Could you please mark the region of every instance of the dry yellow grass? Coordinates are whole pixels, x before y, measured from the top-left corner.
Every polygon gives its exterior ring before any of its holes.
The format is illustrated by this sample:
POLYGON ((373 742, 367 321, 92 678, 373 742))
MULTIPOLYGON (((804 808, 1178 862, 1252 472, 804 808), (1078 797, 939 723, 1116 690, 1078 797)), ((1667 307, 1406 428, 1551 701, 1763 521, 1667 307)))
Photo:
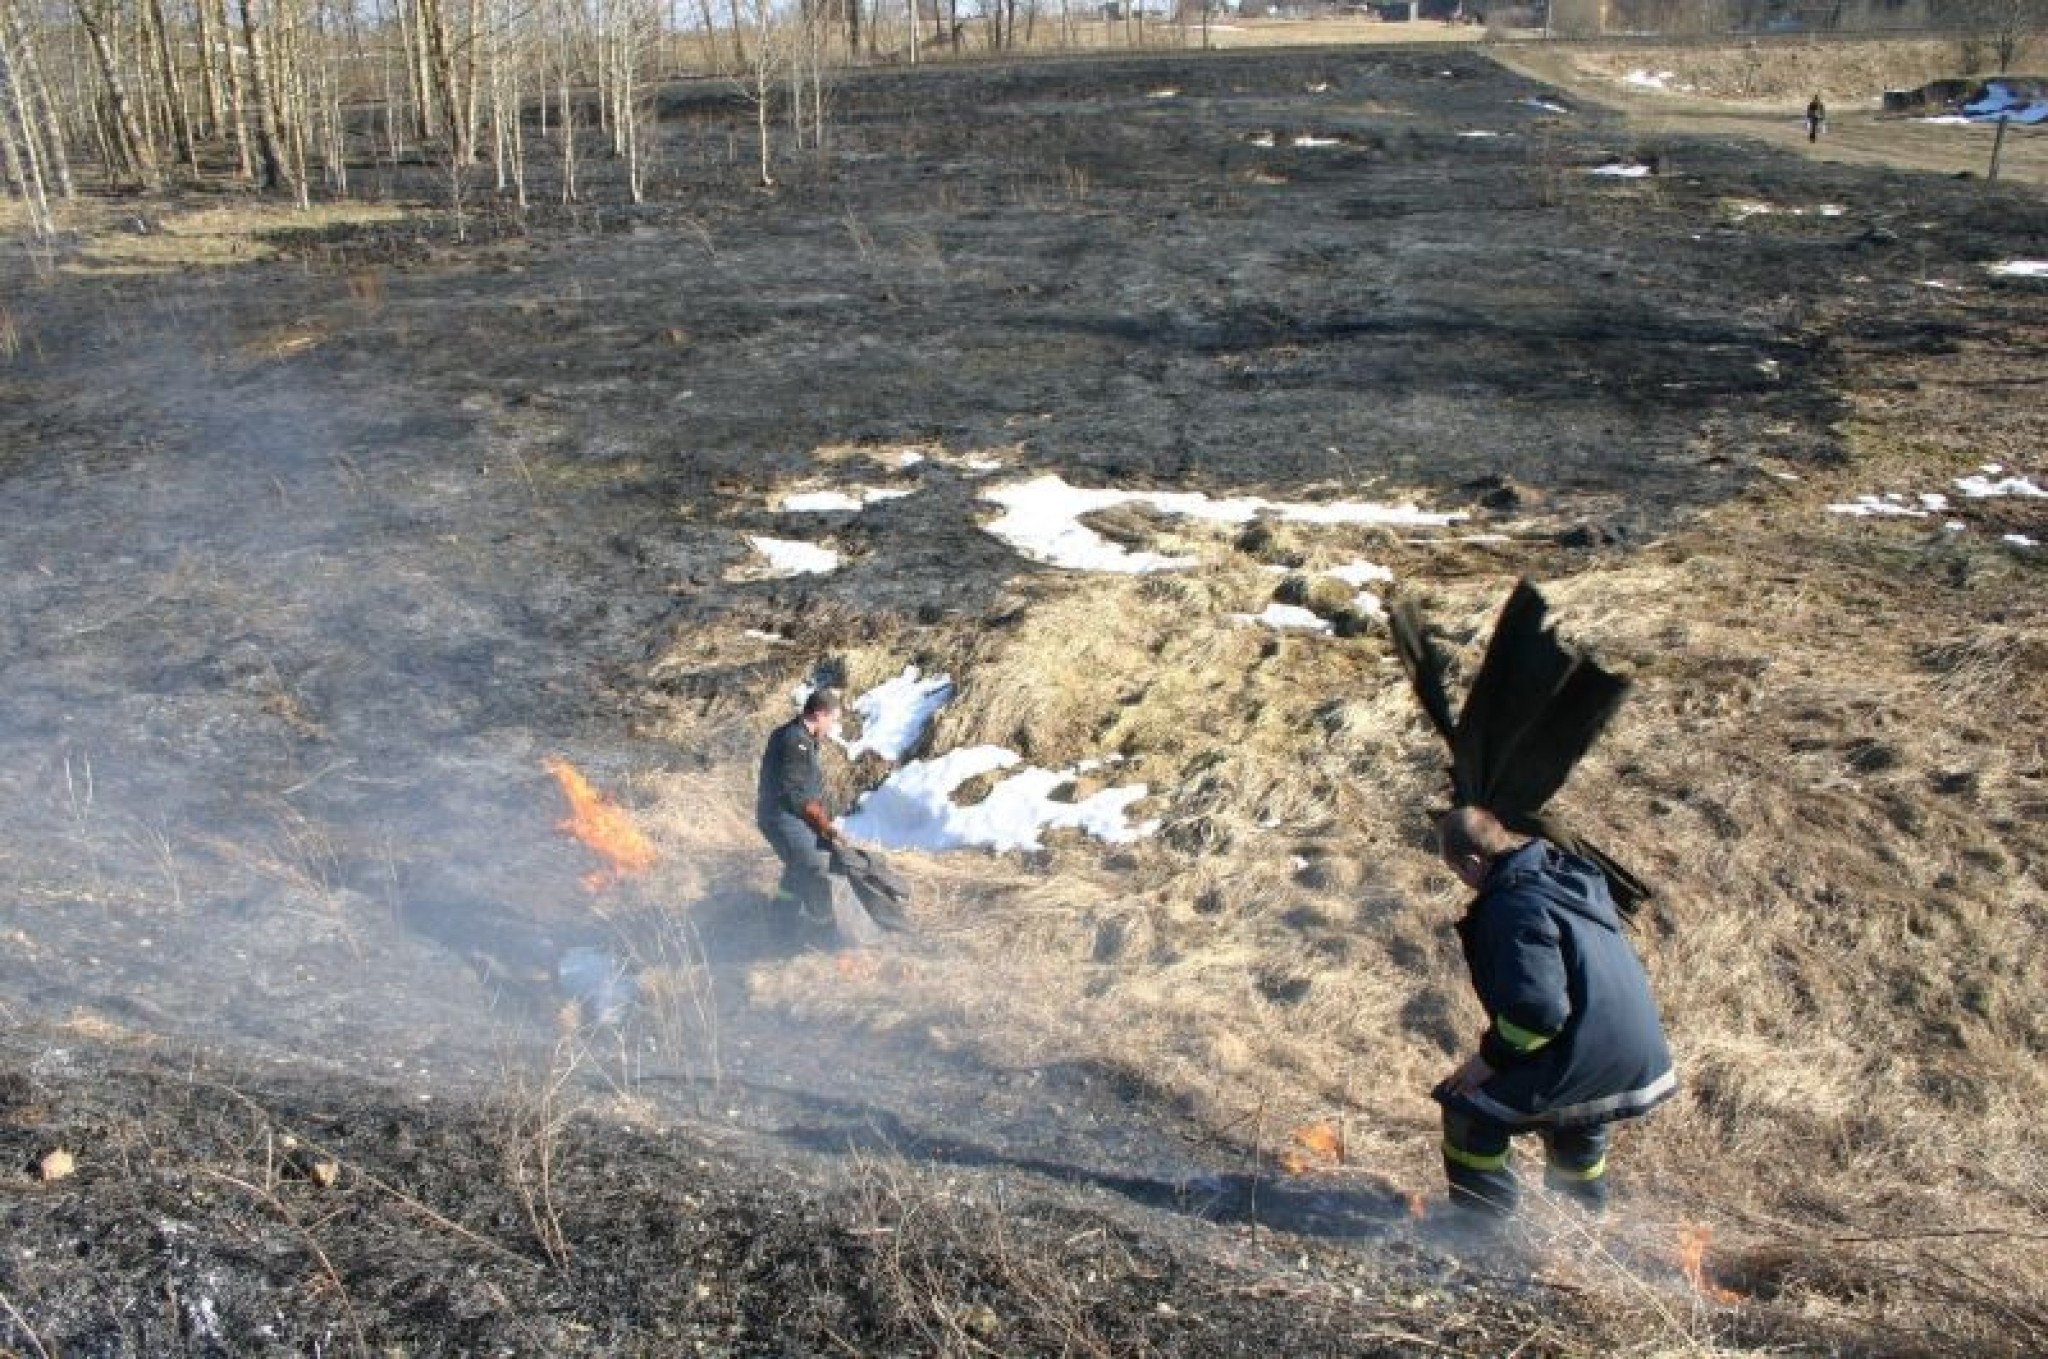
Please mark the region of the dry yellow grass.
MULTIPOLYGON (((1546 587, 1568 631, 1637 680, 1623 718, 1567 790, 1570 818, 1662 889, 1638 935, 1663 1003, 1687 1090, 1676 1104, 1621 1140, 1622 1215, 1601 1249, 1662 1257, 1683 1220, 1713 1226, 1717 1272, 1749 1290, 1753 1324, 1783 1334, 1951 1352, 2021 1352, 2048 1340, 2048 1273, 2038 1261, 2043 1136, 2048 836, 2048 606, 2035 565, 1980 531, 1960 535, 1829 517, 1823 504, 1873 488, 1939 486, 1984 460, 2039 446, 2048 418, 2022 408, 1946 440, 1956 394, 1924 369, 1913 397, 1860 398, 1846 428, 1857 458, 1829 481, 1775 482, 1647 550, 1550 578, 1546 587)), ((838 656, 858 689, 914 661, 960 679, 934 746, 998 741, 1047 766, 1118 753, 1115 781, 1148 783, 1161 834, 1124 850, 1070 837, 1037 856, 905 856, 937 954, 889 976, 852 976, 815 959, 758 968, 754 999, 820 1020, 910 1031, 1008 1066, 1084 1056, 1128 1069, 1226 1122, 1263 1107, 1277 1125, 1341 1115, 1355 1159, 1411 1190, 1435 1192, 1434 1110, 1424 1095, 1478 1024, 1448 928, 1463 894, 1424 850, 1430 808, 1445 795, 1440 758, 1381 635, 1342 641, 1269 632, 1228 618, 1261 607, 1281 581, 1269 564, 1366 556, 1391 564, 1470 664, 1516 568, 1477 551, 1289 530, 1277 544, 1182 527, 1167 547, 1202 557, 1196 571, 1148 578, 1029 577, 983 627, 955 634, 831 618, 768 661, 755 688, 718 709, 758 734, 787 711, 787 682, 816 655, 838 656)), ((772 869, 743 823, 708 823, 701 810, 721 797, 745 806, 752 756, 733 747, 706 782, 654 793, 691 855, 763 886, 772 869)), ((1593 1267, 1588 1283, 1664 1345, 1703 1346, 1714 1330, 1618 1263, 1593 1267)), ((670 734, 687 743, 705 731, 682 712, 670 734)), ((691 638, 692 665, 728 644, 691 638)), ((1964 356, 1979 377, 1996 355, 1964 356)))

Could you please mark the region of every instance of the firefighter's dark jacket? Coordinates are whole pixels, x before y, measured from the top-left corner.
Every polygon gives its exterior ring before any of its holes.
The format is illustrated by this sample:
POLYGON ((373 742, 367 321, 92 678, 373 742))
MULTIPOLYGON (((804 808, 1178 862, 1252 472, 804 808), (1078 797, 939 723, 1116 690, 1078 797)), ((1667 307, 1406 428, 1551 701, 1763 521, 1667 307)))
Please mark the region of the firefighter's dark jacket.
POLYGON ((783 816, 801 820, 806 803, 824 803, 825 790, 817 749, 817 740, 798 717, 776 729, 768 740, 758 776, 756 822, 765 832, 783 816))
POLYGON ((1480 1054, 1496 1074, 1468 1099, 1482 1114, 1511 1126, 1577 1126, 1630 1117, 1646 1112, 1676 1091, 1676 1079, 1644 968, 1625 935, 1604 876, 1597 866, 1537 839, 1497 860, 1458 929, 1472 981, 1490 1022, 1480 1054))

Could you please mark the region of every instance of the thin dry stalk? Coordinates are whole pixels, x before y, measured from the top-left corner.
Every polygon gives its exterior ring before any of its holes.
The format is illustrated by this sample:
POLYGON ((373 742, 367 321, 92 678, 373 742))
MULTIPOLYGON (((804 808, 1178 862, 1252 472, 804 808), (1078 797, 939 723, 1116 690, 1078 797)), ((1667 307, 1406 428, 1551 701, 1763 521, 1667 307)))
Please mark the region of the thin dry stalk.
POLYGON ((369 1351, 356 1311, 348 1291, 333 1263, 312 1232, 299 1222, 288 1206, 269 1189, 209 1167, 199 1167, 200 1173, 245 1191, 274 1214, 299 1237, 315 1260, 340 1304, 354 1338, 356 1354, 363 1355, 369 1351))
POLYGON ((26 1339, 38 1359, 51 1359, 50 1354, 33 1328, 4 1292, 0 1290, 0 1306, 26 1339))

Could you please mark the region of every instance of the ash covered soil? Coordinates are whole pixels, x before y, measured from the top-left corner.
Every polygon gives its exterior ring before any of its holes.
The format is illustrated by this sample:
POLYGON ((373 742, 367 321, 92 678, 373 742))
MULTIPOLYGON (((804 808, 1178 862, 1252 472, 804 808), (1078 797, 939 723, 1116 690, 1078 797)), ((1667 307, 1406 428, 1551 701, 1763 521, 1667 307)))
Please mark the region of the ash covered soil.
MULTIPOLYGON (((596 166, 582 206, 357 227, 283 234, 252 263, 141 274, 98 271, 84 240, 54 277, 16 270, 21 353, 0 368, 0 972, 1 1344, 66 1354, 324 1352, 1363 1352, 1596 1346, 1569 1287, 1410 1225, 1404 1193, 1357 1171, 1277 1182, 1263 1129, 1217 1129, 1130 1076, 1066 1064, 997 1069, 935 1040, 861 1038, 748 1003, 759 879, 637 885, 618 913, 685 889, 718 907, 694 1029, 603 1038, 561 1061, 547 971, 566 948, 606 940, 540 760, 562 753, 604 784, 742 757, 755 731, 685 750, 639 738, 651 697, 705 704, 781 677, 780 665, 708 663, 666 687, 649 666, 681 642, 752 627, 823 647, 880 617, 972 630, 1034 566, 978 527, 991 486, 1050 471, 1084 486, 1407 500, 1526 538, 1535 561, 1628 551, 1780 471, 1833 459, 1839 348, 1929 354, 1998 326, 2003 295, 1929 311, 1923 280, 2043 249, 2038 208, 1975 184, 1811 164, 1734 143, 1632 140, 1620 123, 1465 54, 1357 52, 1075 62, 849 78, 836 89, 829 151, 787 160, 771 193, 750 185, 747 109, 713 83, 666 94, 653 202, 629 209, 596 166), (944 449, 882 478, 913 495, 826 517, 778 513, 776 496, 821 477, 820 448, 944 449), (829 576, 758 580, 747 535, 830 541, 847 565, 829 576), (60 1145, 80 1169, 44 1184, 29 1169, 60 1145), (1784 210, 1751 222, 1724 205, 1763 199, 1784 210), (1655 158, 1640 180, 1589 172, 1655 158)), ((435 179, 365 167, 358 182, 424 196, 435 179)))

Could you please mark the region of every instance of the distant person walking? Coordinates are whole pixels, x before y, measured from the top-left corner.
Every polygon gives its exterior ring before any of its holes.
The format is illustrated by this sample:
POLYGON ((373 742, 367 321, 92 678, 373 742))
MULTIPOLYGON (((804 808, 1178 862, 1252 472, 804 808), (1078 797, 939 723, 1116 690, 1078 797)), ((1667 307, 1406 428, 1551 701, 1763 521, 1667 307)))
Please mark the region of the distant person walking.
POLYGON ((1825 130, 1826 122, 1826 109, 1820 94, 1816 93, 1810 101, 1806 109, 1805 118, 1810 142, 1816 142, 1825 130))
POLYGON ((1676 1080, 1647 976, 1628 941, 1602 870, 1543 841, 1511 833, 1489 810, 1463 806, 1444 817, 1438 827, 1441 858, 1477 895, 1456 927, 1473 985, 1489 1022, 1477 1051, 1432 1091, 1442 1110, 1444 1164, 1453 1205, 1501 1217, 1516 1208, 1520 1188, 1510 1162, 1513 1135, 1534 1131, 1546 1145, 1546 1183, 1597 1213, 1606 1206, 1609 1124, 1646 1113, 1675 1093, 1676 1080))

